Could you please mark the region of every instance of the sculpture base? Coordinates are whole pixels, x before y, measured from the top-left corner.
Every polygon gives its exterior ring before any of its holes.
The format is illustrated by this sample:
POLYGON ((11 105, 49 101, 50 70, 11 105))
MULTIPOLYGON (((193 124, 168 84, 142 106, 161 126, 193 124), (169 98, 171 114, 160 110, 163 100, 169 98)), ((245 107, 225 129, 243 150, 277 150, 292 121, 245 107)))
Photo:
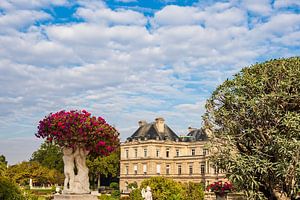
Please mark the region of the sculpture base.
POLYGON ((98 200, 98 199, 96 195, 86 194, 56 194, 58 195, 54 195, 54 200, 98 200))

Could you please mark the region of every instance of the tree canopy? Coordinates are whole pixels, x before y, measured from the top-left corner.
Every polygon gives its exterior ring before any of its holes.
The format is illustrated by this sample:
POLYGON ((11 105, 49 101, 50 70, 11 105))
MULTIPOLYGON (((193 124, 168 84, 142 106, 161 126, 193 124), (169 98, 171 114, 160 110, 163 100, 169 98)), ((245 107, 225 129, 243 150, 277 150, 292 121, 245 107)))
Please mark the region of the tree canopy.
POLYGON ((45 143, 42 143, 39 149, 32 154, 30 161, 35 161, 40 163, 41 165, 46 167, 50 169, 55 169, 63 173, 63 169, 64 165, 63 163, 62 156, 63 156, 61 148, 57 145, 52 143, 47 142, 43 142, 45 143))
POLYGON ((245 191, 250 196, 255 198, 282 199, 293 199, 299 191, 300 177, 300 57, 293 57, 292 58, 273 60, 247 67, 243 69, 231 79, 227 80, 216 89, 208 100, 206 106, 206 112, 203 118, 214 148, 213 161, 227 171, 227 175, 236 187, 245 191))

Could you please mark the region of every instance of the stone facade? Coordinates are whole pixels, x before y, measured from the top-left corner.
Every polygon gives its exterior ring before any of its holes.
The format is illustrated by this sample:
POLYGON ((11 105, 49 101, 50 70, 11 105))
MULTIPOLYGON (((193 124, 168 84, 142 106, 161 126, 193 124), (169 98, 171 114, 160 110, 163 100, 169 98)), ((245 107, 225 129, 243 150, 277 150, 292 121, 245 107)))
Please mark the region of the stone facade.
POLYGON ((157 118, 155 122, 149 124, 143 121, 139 123, 140 126, 136 132, 121 145, 120 174, 120 190, 124 192, 128 190, 127 184, 137 182, 138 186, 145 179, 154 176, 161 176, 168 177, 181 182, 188 182, 190 181, 199 183, 202 182, 207 185, 215 181, 224 179, 224 175, 211 163, 208 161, 209 149, 206 148, 207 138, 206 134, 200 129, 189 129, 189 133, 185 136, 178 137, 164 122, 163 118, 157 118))

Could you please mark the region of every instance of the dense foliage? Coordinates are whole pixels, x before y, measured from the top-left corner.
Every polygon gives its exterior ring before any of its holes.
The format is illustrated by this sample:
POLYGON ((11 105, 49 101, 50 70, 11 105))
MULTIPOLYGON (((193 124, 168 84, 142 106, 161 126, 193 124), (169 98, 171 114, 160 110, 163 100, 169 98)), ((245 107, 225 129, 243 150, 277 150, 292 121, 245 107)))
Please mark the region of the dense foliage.
POLYGON ((152 177, 143 181, 140 186, 140 188, 133 189, 131 193, 130 194, 130 199, 133 200, 142 200, 141 190, 144 188, 145 190, 147 186, 150 186, 153 198, 153 200, 203 200, 204 198, 204 193, 203 188, 201 184, 189 182, 190 183, 183 183, 177 182, 171 179, 160 176, 157 177, 152 177))
POLYGON ((228 178, 232 181, 235 186, 246 191, 248 195, 258 199, 262 194, 265 198, 272 199, 291 199, 295 198, 297 190, 299 191, 300 179, 300 60, 298 56, 293 58, 273 60, 242 69, 242 71, 234 76, 232 80, 227 80, 214 91, 211 97, 207 102, 206 107, 207 111, 204 117, 205 124, 214 146, 214 155, 213 159, 219 166, 227 171, 228 178))
POLYGON ((61 172, 63 172, 63 168, 64 166, 63 162, 62 157, 63 156, 61 148, 57 145, 52 143, 44 142, 37 151, 34 152, 31 157, 30 161, 35 161, 40 163, 41 165, 46 167, 50 169, 55 169, 61 172))
POLYGON ((116 149, 119 143, 117 131, 111 126, 101 117, 97 117, 93 116, 88 112, 84 110, 80 111, 74 110, 68 112, 63 110, 53 114, 52 113, 39 122, 38 129, 37 137, 46 138, 50 142, 54 141, 57 144, 62 147, 66 147, 75 149, 79 147, 82 147, 89 151, 93 154, 102 155, 108 155, 116 149))
POLYGON ((7 178, 3 176, 0 176, 0 199, 7 200, 25 200, 25 198, 22 194, 21 190, 19 188, 15 183, 11 181, 7 178))
POLYGON ((120 155, 120 150, 118 147, 115 152, 111 153, 109 156, 103 157, 97 157, 89 156, 87 160, 87 165, 89 169, 90 178, 93 180, 97 180, 97 186, 99 189, 100 185, 100 176, 102 176, 106 177, 111 176, 112 178, 116 178, 119 174, 119 170, 120 164, 119 165, 120 155))
POLYGON ((47 169, 49 168, 43 166, 37 162, 22 162, 22 163, 11 166, 8 168, 6 173, 9 178, 14 182, 15 182, 22 186, 29 185, 29 181, 31 177, 31 180, 32 178, 33 184, 40 185, 44 185, 63 184, 64 177, 63 174, 58 171, 54 169, 47 169))

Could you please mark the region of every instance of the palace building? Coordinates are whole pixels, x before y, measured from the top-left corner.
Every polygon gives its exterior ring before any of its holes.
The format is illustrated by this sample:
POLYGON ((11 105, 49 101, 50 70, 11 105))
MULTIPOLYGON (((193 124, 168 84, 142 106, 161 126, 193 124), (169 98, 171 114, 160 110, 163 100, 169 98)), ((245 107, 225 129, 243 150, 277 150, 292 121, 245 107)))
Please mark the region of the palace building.
POLYGON ((166 124, 164 118, 156 118, 155 122, 149 123, 140 120, 138 129, 127 140, 121 144, 120 173, 120 191, 127 191, 128 189, 127 185, 135 182, 139 185, 145 179, 155 176, 164 176, 182 182, 201 182, 207 185, 221 179, 224 179, 224 174, 220 173, 218 169, 211 163, 208 160, 209 149, 207 149, 206 145, 208 137, 202 129, 197 129, 189 128, 188 133, 184 136, 179 136, 166 124))

